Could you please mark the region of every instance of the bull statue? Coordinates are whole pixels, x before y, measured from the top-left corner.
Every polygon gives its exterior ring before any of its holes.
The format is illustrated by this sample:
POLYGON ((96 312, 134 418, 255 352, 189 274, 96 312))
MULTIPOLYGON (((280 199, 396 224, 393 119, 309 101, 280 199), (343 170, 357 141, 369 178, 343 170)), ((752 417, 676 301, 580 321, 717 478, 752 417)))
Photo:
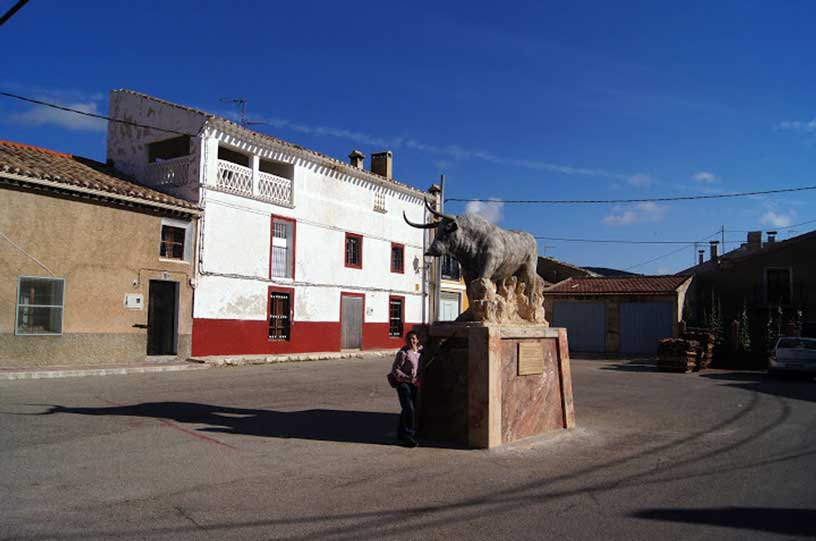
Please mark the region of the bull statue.
POLYGON ((436 229, 436 235, 425 255, 436 257, 447 255, 454 257, 461 265, 469 302, 469 309, 458 317, 456 321, 482 321, 499 323, 524 321, 545 324, 543 304, 544 281, 537 275, 537 245, 533 236, 526 232, 502 229, 478 215, 469 213, 457 217, 436 211, 426 200, 425 205, 429 212, 440 220, 429 223, 412 223, 403 211, 404 220, 412 227, 427 229, 436 229))

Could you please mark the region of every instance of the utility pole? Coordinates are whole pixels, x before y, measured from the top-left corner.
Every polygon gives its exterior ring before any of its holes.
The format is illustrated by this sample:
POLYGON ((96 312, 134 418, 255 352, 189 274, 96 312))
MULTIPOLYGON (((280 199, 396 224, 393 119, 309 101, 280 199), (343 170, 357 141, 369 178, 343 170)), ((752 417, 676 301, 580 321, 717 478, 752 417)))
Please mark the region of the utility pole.
POLYGON ((723 256, 726 252, 725 237, 725 232, 724 225, 722 225, 721 228, 721 234, 722 248, 722 252, 723 256))
MULTIPOLYGON (((435 258, 434 279, 433 318, 434 321, 438 321, 440 316, 439 311, 440 310, 441 270, 442 264, 440 257, 435 258)), ((438 212, 443 213, 444 209, 445 179, 444 173, 440 178, 440 189, 438 203, 438 212)), ((438 233, 434 232, 434 236, 438 233)))

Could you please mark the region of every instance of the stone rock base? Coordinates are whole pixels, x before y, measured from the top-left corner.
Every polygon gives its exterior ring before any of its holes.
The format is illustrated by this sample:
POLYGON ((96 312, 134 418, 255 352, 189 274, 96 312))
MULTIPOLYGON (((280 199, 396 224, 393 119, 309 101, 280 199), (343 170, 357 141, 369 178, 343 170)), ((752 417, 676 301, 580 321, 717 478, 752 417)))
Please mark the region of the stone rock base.
POLYGON ((553 430, 574 427, 575 421, 566 329, 533 324, 519 325, 452 322, 432 324, 425 345, 429 352, 439 351, 422 372, 417 415, 419 435, 423 438, 473 448, 491 448, 523 438, 553 430))

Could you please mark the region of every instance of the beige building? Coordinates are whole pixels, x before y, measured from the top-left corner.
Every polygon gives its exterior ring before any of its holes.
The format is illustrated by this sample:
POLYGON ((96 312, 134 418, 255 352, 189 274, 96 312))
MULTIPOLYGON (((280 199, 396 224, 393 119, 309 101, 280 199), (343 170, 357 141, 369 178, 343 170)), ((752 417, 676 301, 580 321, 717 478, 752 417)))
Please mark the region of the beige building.
POLYGON ((30 146, 0 141, 0 368, 89 364, 131 363, 149 360, 186 359, 190 354, 192 294, 195 283, 195 247, 199 210, 194 204, 133 183, 101 163, 30 146))

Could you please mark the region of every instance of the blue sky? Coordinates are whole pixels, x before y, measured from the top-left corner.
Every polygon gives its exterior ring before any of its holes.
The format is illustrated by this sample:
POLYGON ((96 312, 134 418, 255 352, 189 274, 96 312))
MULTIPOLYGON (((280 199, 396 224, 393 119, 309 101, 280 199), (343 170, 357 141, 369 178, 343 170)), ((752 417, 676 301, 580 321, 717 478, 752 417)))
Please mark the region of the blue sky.
MULTIPOLYGON (((227 116, 237 110, 220 98, 246 97, 249 119, 267 122, 256 129, 343 160, 354 147, 366 153, 392 149, 395 178, 424 189, 445 173, 447 197, 495 199, 624 199, 763 190, 816 184, 816 74, 813 59, 816 12, 809 2, 705 2, 437 3, 202 1, 157 2, 32 0, 0 30, 0 50, 4 51, 0 89, 105 115, 109 89, 128 88, 227 116)), ((745 240, 745 230, 780 229, 780 239, 812 229, 816 223, 788 229, 784 227, 816 219, 816 191, 714 201, 570 206, 487 204, 478 209, 508 228, 524 229, 536 235, 562 238, 693 241, 710 237, 724 225, 728 250, 745 240)), ((104 160, 105 124, 0 97, 0 138, 104 160)), ((541 240, 539 252, 579 265, 615 267, 649 274, 674 272, 693 264, 693 246, 596 244, 541 240), (645 263, 675 250, 675 254, 645 263)), ((447 211, 464 212, 467 203, 450 202, 447 211)), ((5 12, 15 1, 0 0, 0 11, 5 12)))

